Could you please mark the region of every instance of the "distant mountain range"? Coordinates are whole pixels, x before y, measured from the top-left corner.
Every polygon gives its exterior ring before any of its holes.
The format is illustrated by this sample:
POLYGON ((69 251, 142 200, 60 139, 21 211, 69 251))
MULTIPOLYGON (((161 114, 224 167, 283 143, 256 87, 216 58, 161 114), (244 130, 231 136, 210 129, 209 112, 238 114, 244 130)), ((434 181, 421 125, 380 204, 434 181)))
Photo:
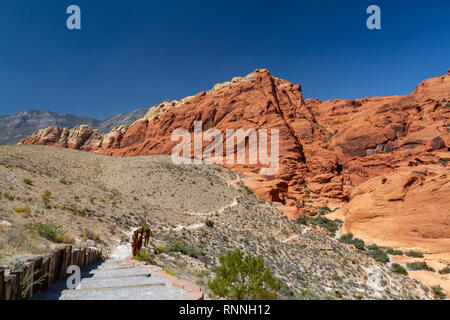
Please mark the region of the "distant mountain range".
POLYGON ((121 113, 105 120, 100 120, 95 118, 85 117, 81 117, 71 114, 60 115, 56 113, 48 111, 29 110, 11 115, 0 115, 0 144, 17 144, 23 138, 32 134, 38 130, 51 126, 66 127, 70 129, 80 125, 85 124, 103 133, 107 133, 117 126, 122 125, 129 125, 139 119, 144 117, 149 108, 141 108, 129 113, 121 113))

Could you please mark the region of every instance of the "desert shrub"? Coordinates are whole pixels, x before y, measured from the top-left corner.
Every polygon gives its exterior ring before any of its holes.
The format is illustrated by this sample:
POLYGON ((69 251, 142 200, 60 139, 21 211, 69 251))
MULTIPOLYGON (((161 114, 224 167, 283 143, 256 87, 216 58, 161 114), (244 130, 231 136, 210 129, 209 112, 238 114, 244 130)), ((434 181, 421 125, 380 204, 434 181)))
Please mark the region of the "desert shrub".
POLYGON ((439 274, 445 275, 443 274, 448 274, 450 273, 450 269, 448 266, 443 269, 439 271, 439 274))
POLYGON ((87 239, 96 241, 100 239, 100 234, 98 233, 93 232, 92 230, 86 229, 83 234, 87 239))
POLYGON ((87 215, 86 210, 81 210, 76 207, 77 206, 71 203, 69 206, 64 205, 61 210, 70 211, 74 214, 78 215, 82 217, 86 217, 87 215))
POLYGON ((56 241, 58 243, 70 244, 74 244, 75 243, 75 239, 74 237, 67 233, 63 233, 63 234, 57 236, 56 241))
POLYGON ((311 220, 312 224, 320 226, 326 229, 333 235, 335 235, 336 231, 340 228, 341 222, 340 220, 333 221, 325 217, 319 216, 318 218, 314 219, 311 220))
POLYGON ((437 299, 441 299, 442 300, 446 298, 446 296, 443 291, 443 288, 439 285, 435 285, 437 286, 433 286, 432 289, 434 295, 437 299))
POLYGON ((6 192, 5 193, 4 191, 3 196, 10 201, 14 201, 15 200, 15 196, 11 195, 6 192))
POLYGON ((353 239, 353 235, 352 233, 348 233, 344 235, 340 237, 340 240, 341 242, 354 245, 358 250, 365 250, 365 245, 364 241, 358 238, 353 239))
POLYGON ((407 270, 402 266, 400 264, 394 263, 391 266, 391 270, 396 273, 407 276, 408 274, 407 270))
POLYGON ((24 179, 23 182, 28 185, 32 185, 32 183, 33 185, 32 180, 28 179, 24 179))
POLYGON ((17 294, 21 300, 27 299, 31 289, 34 285, 38 285, 42 283, 46 278, 48 275, 46 274, 42 275, 39 279, 33 280, 37 275, 40 271, 41 270, 37 270, 33 272, 28 271, 21 277, 17 287, 17 294))
POLYGON ((388 248, 386 251, 387 254, 394 255, 401 255, 399 256, 403 255, 403 252, 400 250, 395 250, 392 248, 388 248))
POLYGON ((177 240, 173 241, 173 240, 168 243, 164 249, 164 252, 178 252, 182 254, 199 260, 206 263, 208 259, 205 253, 195 248, 186 242, 185 241, 177 240))
POLYGON ((442 158, 439 160, 439 164, 440 162, 444 167, 447 166, 448 162, 449 162, 449 158, 442 158))
POLYGON ((66 180, 67 179, 62 178, 58 181, 62 184, 67 185, 71 184, 71 182, 66 180))
POLYGON ((405 254, 408 255, 406 256, 418 258, 422 258, 424 257, 422 253, 420 252, 415 251, 411 251, 405 254))
POLYGON ((375 260, 379 262, 386 263, 390 261, 390 260, 387 254, 376 245, 373 245, 368 247, 369 252, 368 252, 370 256, 372 256, 375 260))
POLYGON ((352 244, 359 250, 364 250, 365 245, 364 241, 358 238, 354 238, 356 239, 352 240, 352 244))
POLYGON ((134 260, 148 262, 151 258, 151 254, 148 250, 144 249, 138 251, 135 257, 133 257, 134 260))
POLYGON ((214 226, 214 222, 208 219, 205 220, 205 225, 210 228, 213 228, 214 226))
POLYGON ((214 295, 235 300, 273 300, 277 298, 277 294, 280 287, 280 283, 271 273, 270 269, 266 268, 262 256, 254 257, 250 255, 244 256, 239 249, 233 252, 228 252, 219 258, 220 265, 216 269, 216 275, 214 280, 209 281, 208 285, 214 295))
POLYGON ((413 262, 411 263, 407 263, 407 265, 408 269, 413 270, 421 270, 430 271, 434 272, 434 269, 428 266, 426 262, 413 262))
POLYGON ((46 191, 45 193, 41 195, 42 199, 44 203, 44 205, 48 210, 50 206, 50 200, 52 193, 50 191, 46 191))
POLYGON ((74 242, 73 238, 66 234, 61 225, 53 224, 53 223, 49 224, 41 223, 32 223, 28 225, 28 229, 34 232, 36 232, 43 237, 44 237, 53 242, 58 243, 72 243, 74 242))
POLYGON ((289 299, 293 299, 295 297, 295 293, 294 292, 287 284, 284 280, 280 279, 279 278, 278 282, 280 286, 279 291, 278 291, 280 295, 284 297, 289 299))
POLYGON ((343 280, 342 277, 338 276, 340 275, 334 274, 332 277, 333 280, 336 281, 341 282, 343 280))
POLYGON ((297 295, 297 299, 300 300, 319 300, 320 298, 320 296, 315 293, 311 290, 309 289, 303 288, 301 289, 300 289, 297 295))
POLYGON ((349 232, 350 233, 345 234, 340 237, 340 241, 344 243, 349 243, 353 238, 353 234, 349 232))
POLYGON ((168 274, 172 276, 176 276, 175 272, 171 270, 167 269, 164 269, 164 271, 168 274))
MULTIPOLYGON (((336 232, 340 227, 342 225, 342 221, 337 219, 338 220, 331 220, 327 218, 322 216, 318 216, 317 218, 312 218, 308 217, 305 215, 301 215, 296 221, 297 223, 305 225, 318 226, 325 228, 328 231, 334 236, 336 232)), ((309 214, 314 217, 318 215, 318 212, 313 212, 309 214)))
POLYGON ((19 213, 27 213, 27 214, 31 213, 31 209, 27 206, 23 207, 16 207, 12 210, 14 210, 14 212, 19 213))

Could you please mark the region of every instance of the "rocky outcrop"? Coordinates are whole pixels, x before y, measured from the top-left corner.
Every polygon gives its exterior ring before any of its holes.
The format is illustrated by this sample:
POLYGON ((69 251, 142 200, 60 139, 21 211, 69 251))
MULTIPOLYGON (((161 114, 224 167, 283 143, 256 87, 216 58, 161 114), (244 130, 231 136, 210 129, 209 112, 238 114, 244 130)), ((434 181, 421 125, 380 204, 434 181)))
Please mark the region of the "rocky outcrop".
POLYGON ((141 118, 146 114, 147 108, 141 108, 129 113, 122 113, 105 120, 100 120, 88 117, 80 117, 70 114, 59 115, 53 112, 32 110, 26 111, 11 115, 0 115, 0 144, 16 144, 22 139, 30 135, 39 130, 47 128, 51 126, 56 126, 62 128, 71 128, 82 125, 87 125, 103 133, 109 132, 118 125, 129 125, 141 118))
MULTIPOLYGON (((151 109, 146 116, 129 126, 118 127, 106 135, 84 127, 67 130, 54 127, 40 131, 22 140, 22 144, 44 144, 61 146, 115 156, 170 154, 177 142, 171 141, 171 133, 182 127, 193 133, 195 121, 203 121, 203 131, 214 127, 223 133, 228 129, 280 129, 280 167, 276 174, 269 176, 260 175, 261 165, 226 165, 232 169, 246 174, 245 184, 258 196, 281 204, 280 209, 289 218, 295 219, 302 213, 312 212, 319 204, 345 208, 338 213, 345 219, 345 228, 362 234, 367 239, 382 241, 387 237, 403 244, 420 242, 427 248, 448 248, 449 232, 447 228, 450 222, 442 200, 449 197, 448 183, 449 169, 445 166, 449 158, 450 134, 450 74, 424 80, 410 95, 385 97, 370 97, 361 99, 320 101, 312 99, 303 100, 301 86, 273 77, 268 70, 257 70, 247 76, 216 85, 213 89, 179 101, 167 101, 151 109), (412 172, 426 170, 426 176, 412 172)), ((203 150, 209 145, 203 142, 203 150)))

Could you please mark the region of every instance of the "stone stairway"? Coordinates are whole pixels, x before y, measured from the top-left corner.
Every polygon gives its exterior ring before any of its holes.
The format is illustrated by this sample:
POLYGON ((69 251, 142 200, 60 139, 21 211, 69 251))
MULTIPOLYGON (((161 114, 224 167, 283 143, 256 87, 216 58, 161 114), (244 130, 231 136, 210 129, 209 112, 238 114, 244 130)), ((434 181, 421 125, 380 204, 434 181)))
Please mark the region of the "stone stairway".
POLYGON ((141 262, 134 261, 129 258, 125 259, 113 259, 90 267, 82 272, 81 277, 81 282, 75 290, 68 290, 66 281, 59 281, 54 284, 51 289, 45 292, 38 292, 33 298, 33 300, 196 300, 203 299, 203 294, 198 286, 170 275, 157 266, 148 266, 141 262))

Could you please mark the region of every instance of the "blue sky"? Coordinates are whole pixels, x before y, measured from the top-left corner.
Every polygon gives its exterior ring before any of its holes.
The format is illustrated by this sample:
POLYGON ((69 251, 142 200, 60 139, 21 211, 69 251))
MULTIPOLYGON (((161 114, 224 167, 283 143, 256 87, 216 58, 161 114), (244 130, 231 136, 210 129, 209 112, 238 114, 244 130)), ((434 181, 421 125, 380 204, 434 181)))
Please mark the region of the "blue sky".
POLYGON ((167 99, 178 99, 210 88, 216 83, 247 74, 258 68, 269 68, 273 75, 302 85, 305 98, 333 99, 410 93, 422 79, 446 73, 450 66, 450 24, 448 20, 450 0, 411 1, 401 0, 281 1, 211 0, 207 1, 91 0, 2 0, 0 4, 0 114, 8 114, 30 109, 37 109, 105 118, 120 112, 128 112, 140 107, 148 107, 167 99), (82 31, 69 31, 66 27, 66 8, 72 4, 80 5, 82 12, 82 31), (373 3, 381 7, 382 30, 368 30, 366 26, 366 8, 373 3))

